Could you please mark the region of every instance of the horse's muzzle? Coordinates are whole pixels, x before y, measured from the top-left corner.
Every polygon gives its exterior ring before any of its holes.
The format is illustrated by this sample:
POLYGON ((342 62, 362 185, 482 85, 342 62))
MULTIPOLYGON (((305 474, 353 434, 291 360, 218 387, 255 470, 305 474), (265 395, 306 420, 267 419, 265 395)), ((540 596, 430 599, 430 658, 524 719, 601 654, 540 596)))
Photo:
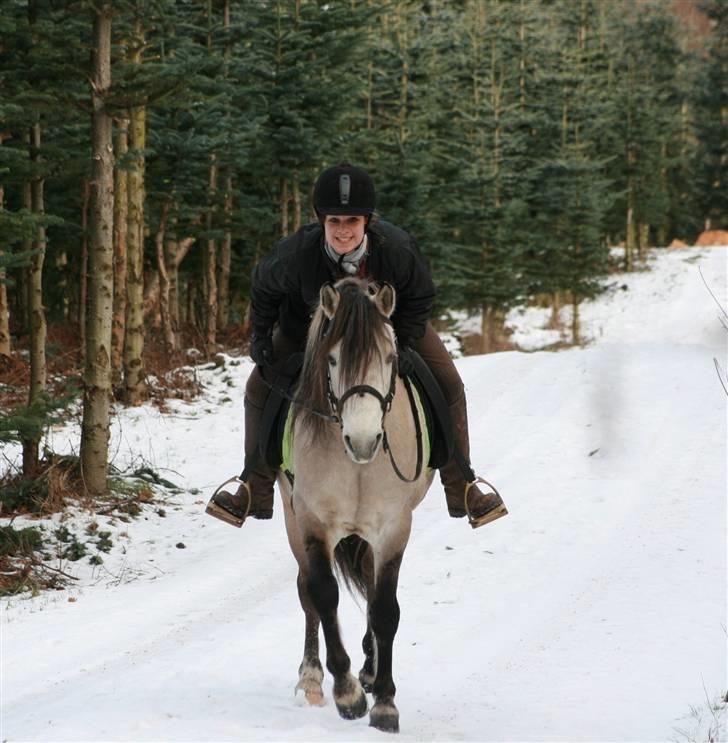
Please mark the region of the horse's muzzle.
POLYGON ((347 452, 351 459, 358 464, 365 464, 373 460, 377 452, 382 441, 382 433, 380 432, 373 438, 370 436, 360 437, 344 435, 344 440, 347 452))

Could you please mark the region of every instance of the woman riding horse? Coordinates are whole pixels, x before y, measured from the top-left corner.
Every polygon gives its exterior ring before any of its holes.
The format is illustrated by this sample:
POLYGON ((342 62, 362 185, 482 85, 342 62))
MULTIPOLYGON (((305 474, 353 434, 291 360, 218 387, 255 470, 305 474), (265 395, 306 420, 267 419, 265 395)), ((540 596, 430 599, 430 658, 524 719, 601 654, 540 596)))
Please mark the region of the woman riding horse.
MULTIPOLYGON (((304 349, 311 318, 324 284, 349 276, 392 284, 398 297, 392 320, 399 348, 410 346, 419 353, 440 385, 451 414, 455 444, 469 461, 469 439, 464 384, 444 345, 429 321, 435 297, 433 280, 414 239, 405 230, 375 217, 375 187, 370 175, 363 169, 346 164, 324 169, 315 183, 313 201, 318 221, 305 226, 281 241, 254 268, 252 287, 252 334, 250 354, 257 366, 248 379, 245 396, 245 469, 242 483, 235 494, 218 491, 211 501, 207 512, 239 527, 248 515, 258 519, 272 518, 275 475, 256 454, 262 410, 274 379, 291 355, 304 349)), ((462 468, 453 457, 440 471, 449 514, 456 519, 468 515, 474 529, 508 513, 498 493, 483 493, 475 483, 466 483, 462 468)))

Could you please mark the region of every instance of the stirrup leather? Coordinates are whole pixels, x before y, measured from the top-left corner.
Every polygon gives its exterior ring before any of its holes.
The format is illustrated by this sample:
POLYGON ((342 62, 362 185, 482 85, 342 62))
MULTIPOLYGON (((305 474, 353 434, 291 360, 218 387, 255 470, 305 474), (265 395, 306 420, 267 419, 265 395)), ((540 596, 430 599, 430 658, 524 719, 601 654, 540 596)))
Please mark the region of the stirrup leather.
POLYGON ((245 521, 250 511, 252 502, 252 495, 250 487, 248 483, 235 476, 225 481, 215 490, 208 503, 206 509, 206 513, 236 527, 240 528, 245 521), (236 483, 244 487, 247 497, 247 504, 245 512, 242 517, 236 515, 232 513, 216 503, 215 499, 219 492, 230 483, 236 483))
POLYGON ((473 517, 471 513, 468 501, 468 497, 471 489, 478 483, 486 484, 500 499, 500 495, 494 485, 481 477, 477 477, 473 480, 466 483, 464 493, 464 505, 469 524, 474 529, 491 522, 499 518, 508 514, 507 509, 503 503, 499 506, 484 514, 478 517, 473 517))

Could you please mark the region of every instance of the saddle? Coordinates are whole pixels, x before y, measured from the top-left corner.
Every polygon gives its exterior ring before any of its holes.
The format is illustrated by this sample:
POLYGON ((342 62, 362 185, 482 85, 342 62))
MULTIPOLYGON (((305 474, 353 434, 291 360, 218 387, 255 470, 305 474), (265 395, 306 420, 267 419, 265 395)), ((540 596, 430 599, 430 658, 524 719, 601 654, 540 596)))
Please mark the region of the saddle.
MULTIPOLYGON (((303 353, 295 353, 287 359, 277 371, 264 407, 259 430, 258 455, 272 470, 279 470, 283 465, 287 472, 290 468, 290 433, 289 416, 292 396, 303 362, 303 353)), ((442 467, 452 458, 454 450, 454 441, 452 433, 452 424, 448 407, 439 385, 421 356, 411 348, 400 349, 400 355, 405 355, 414 370, 409 379, 415 389, 418 402, 424 413, 429 449, 428 466, 433 469, 442 467)))

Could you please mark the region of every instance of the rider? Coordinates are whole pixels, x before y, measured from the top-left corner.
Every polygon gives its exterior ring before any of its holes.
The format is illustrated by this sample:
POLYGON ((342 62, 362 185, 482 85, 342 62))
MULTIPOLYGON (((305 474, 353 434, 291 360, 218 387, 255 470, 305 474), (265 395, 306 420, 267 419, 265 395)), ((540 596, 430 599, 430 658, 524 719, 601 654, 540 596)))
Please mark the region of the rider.
MULTIPOLYGON (((252 287, 252 335, 249 353, 256 365, 248 380, 245 395, 245 447, 246 467, 244 480, 234 495, 223 491, 212 498, 207 511, 239 527, 247 514, 261 520, 272 518, 275 475, 256 454, 261 414, 274 376, 292 354, 304 349, 308 326, 323 284, 349 275, 392 283, 396 291, 396 307, 392 320, 399 346, 411 346, 420 354, 439 383, 450 411, 455 442, 467 461, 470 456, 465 392, 462 380, 446 348, 428 320, 436 297, 432 278, 414 239, 406 231, 375 217, 375 189, 370 175, 360 168, 345 164, 324 169, 314 185, 313 203, 318 221, 307 225, 282 240, 254 268, 252 287)), ((440 471, 449 514, 457 519, 466 515, 465 492, 472 526, 480 526, 508 513, 498 493, 484 493, 474 484, 469 488, 454 456, 440 471)))

